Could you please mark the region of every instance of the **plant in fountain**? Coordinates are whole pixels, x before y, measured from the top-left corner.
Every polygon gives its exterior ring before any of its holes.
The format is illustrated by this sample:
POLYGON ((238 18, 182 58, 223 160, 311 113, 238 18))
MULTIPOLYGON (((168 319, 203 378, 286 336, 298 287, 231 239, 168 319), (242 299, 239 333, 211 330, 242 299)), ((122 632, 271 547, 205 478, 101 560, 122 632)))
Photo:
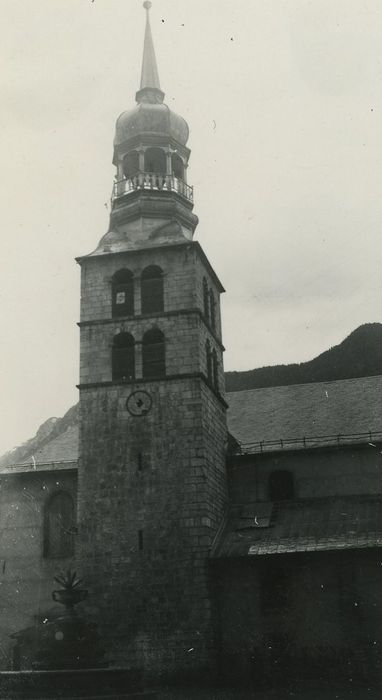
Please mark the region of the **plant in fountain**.
POLYGON ((60 590, 56 590, 52 592, 53 601, 63 604, 69 610, 73 610, 74 606, 85 599, 87 596, 87 590, 79 587, 83 581, 83 580, 77 577, 77 571, 72 572, 70 569, 65 572, 63 572, 53 578, 62 587, 60 590))

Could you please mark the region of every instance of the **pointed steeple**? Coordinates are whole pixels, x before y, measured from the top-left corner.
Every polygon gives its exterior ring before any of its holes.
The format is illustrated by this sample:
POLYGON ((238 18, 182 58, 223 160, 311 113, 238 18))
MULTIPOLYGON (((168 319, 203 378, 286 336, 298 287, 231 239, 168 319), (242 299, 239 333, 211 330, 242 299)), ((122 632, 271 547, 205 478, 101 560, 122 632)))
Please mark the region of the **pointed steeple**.
POLYGON ((149 11, 152 5, 149 0, 145 0, 143 6, 146 10, 146 25, 143 56, 140 89, 135 96, 138 103, 146 102, 155 103, 162 103, 164 98, 164 94, 161 90, 157 65, 153 41, 150 24, 149 11))

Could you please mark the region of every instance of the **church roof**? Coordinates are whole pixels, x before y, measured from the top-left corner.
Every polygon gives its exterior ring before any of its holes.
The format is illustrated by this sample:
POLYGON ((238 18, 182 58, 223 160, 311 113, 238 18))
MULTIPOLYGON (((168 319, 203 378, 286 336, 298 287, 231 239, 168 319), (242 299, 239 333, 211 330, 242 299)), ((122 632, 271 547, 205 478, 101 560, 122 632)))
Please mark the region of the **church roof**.
POLYGON ((230 511, 226 527, 212 554, 213 557, 221 558, 324 551, 376 547, 382 547, 382 496, 357 496, 359 497, 315 498, 298 501, 287 501, 276 503, 253 503, 242 506, 233 506, 230 511))
POLYGON ((229 431, 242 445, 243 451, 256 452, 283 449, 294 449, 336 444, 363 442, 382 439, 382 375, 335 381, 246 390, 227 394, 229 431))
MULTIPOLYGON (((382 439, 382 376, 377 376, 327 382, 255 389, 228 393, 226 397, 229 406, 227 415, 229 433, 239 442, 244 453, 300 449, 312 447, 371 442, 382 439)), ((78 458, 78 435, 77 414, 73 407, 68 413, 70 421, 64 416, 62 430, 57 420, 52 436, 44 439, 40 447, 34 443, 32 450, 22 456, 22 466, 33 465, 32 455, 37 464, 76 462, 78 458)), ((9 460, 0 465, 1 473, 10 464, 9 460)))

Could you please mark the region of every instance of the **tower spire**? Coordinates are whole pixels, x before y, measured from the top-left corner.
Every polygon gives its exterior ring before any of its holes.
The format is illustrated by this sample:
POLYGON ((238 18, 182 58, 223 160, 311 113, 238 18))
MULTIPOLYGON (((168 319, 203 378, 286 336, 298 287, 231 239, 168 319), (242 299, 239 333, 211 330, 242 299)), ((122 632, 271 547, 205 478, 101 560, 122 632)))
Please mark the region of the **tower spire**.
POLYGON ((163 102, 164 94, 161 90, 155 52, 151 30, 149 12, 152 4, 149 0, 145 0, 143 6, 146 11, 146 24, 142 65, 140 89, 136 95, 137 103, 146 102, 150 102, 154 103, 163 102))

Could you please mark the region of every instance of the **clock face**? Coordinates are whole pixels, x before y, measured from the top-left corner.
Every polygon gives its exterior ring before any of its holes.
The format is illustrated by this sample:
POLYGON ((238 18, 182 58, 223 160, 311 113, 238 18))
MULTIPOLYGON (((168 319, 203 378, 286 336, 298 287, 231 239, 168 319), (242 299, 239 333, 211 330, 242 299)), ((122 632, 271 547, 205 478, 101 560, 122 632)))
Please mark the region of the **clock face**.
POLYGON ((147 415, 151 408, 152 404, 152 399, 148 392, 141 390, 137 390, 131 394, 128 398, 126 402, 126 407, 129 412, 132 416, 138 417, 147 415))

